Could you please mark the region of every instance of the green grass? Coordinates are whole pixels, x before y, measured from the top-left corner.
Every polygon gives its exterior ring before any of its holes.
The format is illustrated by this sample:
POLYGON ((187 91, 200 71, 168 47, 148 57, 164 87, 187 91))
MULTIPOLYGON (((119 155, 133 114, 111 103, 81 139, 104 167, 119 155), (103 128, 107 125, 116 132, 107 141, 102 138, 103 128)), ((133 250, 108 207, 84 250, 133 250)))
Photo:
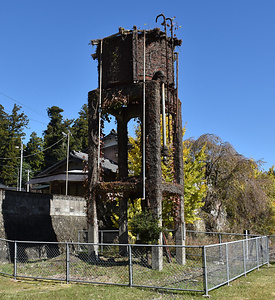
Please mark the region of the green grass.
MULTIPOLYGON (((110 299, 114 300, 133 299, 203 299, 201 293, 174 292, 160 291, 149 289, 134 288, 104 285, 84 284, 69 284, 53 282, 29 280, 14 280, 10 277, 0 276, 0 299, 79 299, 110 299)), ((257 299, 266 300, 275 299, 275 264, 263 267, 258 270, 249 273, 246 277, 242 277, 232 282, 230 286, 224 286, 209 293, 212 299, 257 299)))

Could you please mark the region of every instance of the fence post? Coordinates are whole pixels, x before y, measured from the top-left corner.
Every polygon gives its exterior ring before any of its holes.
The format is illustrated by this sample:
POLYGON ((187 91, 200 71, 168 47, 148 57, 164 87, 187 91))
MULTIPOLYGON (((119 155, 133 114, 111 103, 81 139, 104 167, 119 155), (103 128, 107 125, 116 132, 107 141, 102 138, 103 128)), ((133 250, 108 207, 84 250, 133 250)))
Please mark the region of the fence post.
POLYGON ((263 246, 264 242, 264 238, 262 235, 260 238, 260 244, 259 248, 260 254, 260 259, 259 257, 260 261, 260 265, 261 267, 264 263, 264 244, 263 246))
POLYGON ((263 236, 263 264, 266 263, 268 263, 268 249, 267 245, 268 246, 267 242, 268 238, 266 235, 264 238, 263 236))
POLYGON ((130 245, 128 245, 128 249, 129 261, 129 287, 132 287, 133 285, 133 270, 132 255, 132 246, 130 245))
POLYGON ((221 262, 222 260, 222 245, 221 247, 222 241, 222 237, 220 233, 219 232, 218 237, 220 246, 219 247, 219 258, 221 262))
POLYGON ((70 265, 70 258, 69 245, 70 244, 66 243, 66 282, 67 284, 69 283, 70 269, 69 271, 70 265))
POLYGON ((205 246, 202 246, 202 250, 203 262, 203 272, 204 282, 204 286, 205 296, 208 296, 208 287, 207 268, 206 255, 205 246))
POLYGON ((258 237, 256 237, 256 251, 257 265, 258 271, 259 269, 259 250, 258 241, 258 237))
POLYGON ((267 254, 267 263, 269 266, 270 262, 270 255, 269 242, 270 242, 269 239, 271 237, 267 236, 266 235, 266 240, 267 246, 266 244, 267 254))
POLYGON ((262 266, 263 264, 263 239, 261 236, 259 239, 259 266, 262 266))
POLYGON ((246 277, 246 253, 245 240, 242 241, 243 247, 243 260, 244 274, 246 277))
POLYGON ((17 273, 17 243, 15 240, 14 245, 14 278, 16 281, 17 273))
POLYGON ((228 251, 228 243, 225 244, 226 248, 226 266, 227 274, 227 278, 228 286, 230 281, 229 266, 228 251))
POLYGON ((247 262, 249 260, 249 256, 248 245, 249 241, 248 243, 248 237, 247 230, 243 231, 245 232, 245 236, 246 246, 246 256, 247 262))

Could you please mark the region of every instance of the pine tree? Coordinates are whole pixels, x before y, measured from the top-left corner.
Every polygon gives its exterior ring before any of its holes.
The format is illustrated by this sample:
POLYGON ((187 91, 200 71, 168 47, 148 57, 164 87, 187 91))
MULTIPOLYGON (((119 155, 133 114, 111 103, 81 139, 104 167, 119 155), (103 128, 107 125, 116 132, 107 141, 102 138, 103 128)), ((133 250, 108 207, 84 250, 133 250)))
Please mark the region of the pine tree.
POLYGON ((45 151, 45 168, 46 168, 63 159, 66 158, 67 147, 66 140, 62 143, 57 143, 64 137, 63 133, 67 134, 71 124, 74 120, 67 120, 69 119, 63 120, 62 114, 61 114, 64 110, 56 106, 52 106, 52 107, 47 109, 48 115, 50 119, 49 125, 48 123, 47 128, 43 133, 44 137, 44 149, 50 148, 45 151))
POLYGON ((27 126, 29 121, 26 115, 22 112, 20 112, 21 108, 15 104, 11 114, 7 116, 7 122, 8 130, 6 138, 3 140, 5 141, 2 149, 3 157, 6 158, 5 164, 2 169, 1 177, 5 184, 12 186, 16 186, 18 181, 18 175, 20 163, 20 154, 22 138, 25 136, 24 130, 27 126))
POLYGON ((26 146, 25 155, 25 161, 29 164, 33 174, 40 171, 44 163, 43 141, 42 138, 38 137, 36 133, 32 132, 30 136, 30 139, 26 146))
MULTIPOLYGON (((8 138, 8 129, 9 131, 8 124, 8 114, 4 111, 4 107, 0 104, 0 158, 4 158, 6 156, 6 152, 5 149, 7 148, 8 138)), ((3 167, 6 164, 4 159, 1 159, 0 162, 0 179, 2 173, 3 167)))
POLYGON ((79 117, 75 120, 73 125, 71 129, 72 132, 71 147, 74 150, 81 151, 85 151, 88 147, 88 105, 84 104, 81 109, 79 113, 79 117))

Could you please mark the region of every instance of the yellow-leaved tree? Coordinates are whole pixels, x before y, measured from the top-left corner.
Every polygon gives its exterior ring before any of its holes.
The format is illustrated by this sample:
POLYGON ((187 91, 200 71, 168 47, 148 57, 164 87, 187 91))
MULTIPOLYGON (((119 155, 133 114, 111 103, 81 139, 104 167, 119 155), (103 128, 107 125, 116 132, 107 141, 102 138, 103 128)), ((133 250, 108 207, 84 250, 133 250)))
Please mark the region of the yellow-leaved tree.
MULTIPOLYGON (((192 223, 198 219, 197 212, 203 205, 203 199, 207 192, 207 186, 204 179, 205 177, 205 155, 204 148, 194 156, 191 155, 189 141, 183 141, 184 178, 184 200, 185 222, 188 223, 192 223)), ((128 154, 129 169, 135 177, 141 174, 141 163, 142 159, 140 150, 141 146, 141 130, 139 125, 135 129, 135 137, 129 137, 129 141, 132 146, 128 154)), ((163 210, 162 214, 163 226, 168 229, 173 229, 176 221, 179 207, 179 200, 177 196, 164 196, 162 204, 163 210)), ((166 163, 162 162, 162 177, 165 182, 174 182, 173 163, 173 150, 172 143, 167 137, 168 156, 166 163)), ((140 204, 135 206, 137 211, 141 210, 140 204)), ((129 209, 132 214, 134 210, 130 205, 129 209)), ((183 130, 183 136, 185 133, 185 127, 183 130)), ((168 125, 168 118, 166 123, 168 125)), ((170 125, 169 128, 173 128, 170 125)), ((166 130, 168 137, 168 129, 167 132, 166 130)))

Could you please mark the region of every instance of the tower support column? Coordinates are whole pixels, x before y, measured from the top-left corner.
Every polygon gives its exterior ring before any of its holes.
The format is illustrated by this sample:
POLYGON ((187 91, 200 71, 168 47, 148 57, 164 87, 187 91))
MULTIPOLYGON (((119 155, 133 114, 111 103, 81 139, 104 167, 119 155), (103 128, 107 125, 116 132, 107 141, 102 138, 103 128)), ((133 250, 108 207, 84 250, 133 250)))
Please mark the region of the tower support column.
MULTIPOLYGON (((178 111, 176 117, 177 118, 174 123, 174 135, 173 137, 175 150, 174 153, 174 159, 175 177, 176 181, 179 185, 184 186, 184 181, 183 148, 183 138, 182 127, 181 104, 177 99, 178 103, 178 111)), ((185 246, 185 234, 184 211, 184 195, 179 195, 179 202, 178 221, 176 225, 175 232, 176 245, 185 246)), ((185 264, 186 260, 186 255, 185 247, 176 247, 176 259, 179 264, 185 264)))
MULTIPOLYGON (((88 226, 88 242, 98 244, 98 230, 97 207, 97 195, 94 190, 98 182, 99 176, 98 164, 99 138, 99 113, 98 90, 94 90, 89 93, 88 99, 89 103, 89 117, 88 121, 89 131, 89 137, 88 160, 88 195, 87 204, 88 226)), ((88 247, 88 254, 93 257, 98 257, 98 245, 93 245, 88 247)))
MULTIPOLYGON (((152 214, 159 220, 159 225, 162 226, 162 188, 161 184, 162 182, 161 159, 161 138, 160 115, 161 89, 158 81, 146 82, 146 130, 146 143, 147 147, 145 155, 146 155, 146 197, 148 200, 152 214)), ((152 268, 161 271, 163 267, 163 247, 152 247, 152 268)), ((158 244, 162 246, 162 234, 159 234, 158 244)))

